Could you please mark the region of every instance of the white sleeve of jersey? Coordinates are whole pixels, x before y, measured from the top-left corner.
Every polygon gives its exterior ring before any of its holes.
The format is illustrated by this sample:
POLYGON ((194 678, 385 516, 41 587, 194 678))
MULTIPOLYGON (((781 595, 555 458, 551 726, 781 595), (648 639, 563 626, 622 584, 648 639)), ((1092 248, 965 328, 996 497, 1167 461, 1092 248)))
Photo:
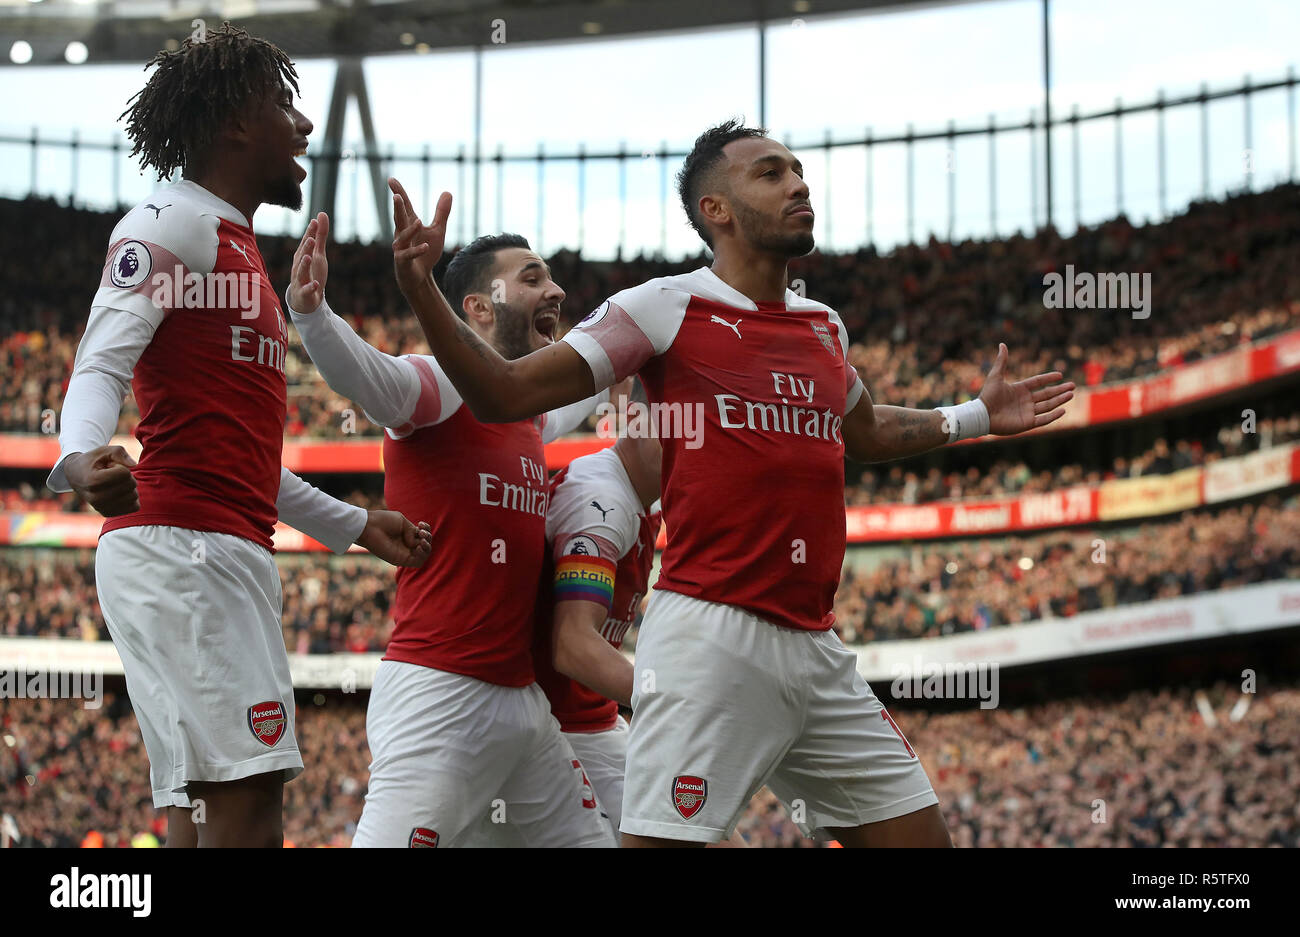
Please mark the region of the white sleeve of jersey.
POLYGON ((362 533, 370 516, 366 509, 337 499, 314 487, 286 468, 282 467, 280 485, 276 504, 280 520, 316 540, 337 554, 345 553, 362 533))
POLYGON ((419 385, 419 392, 414 406, 405 424, 387 428, 388 435, 395 439, 402 439, 420 428, 439 424, 454 415, 463 404, 463 399, 435 358, 431 356, 410 354, 403 356, 402 360, 410 363, 415 369, 419 385))
MULTIPOLYGON (((60 457, 46 482, 53 491, 69 491, 63 464, 70 454, 89 451, 109 443, 136 365, 168 312, 163 301, 154 298, 169 295, 171 291, 158 291, 157 278, 182 276, 191 271, 206 275, 216 262, 218 218, 179 198, 156 213, 149 201, 142 202, 121 218, 110 236, 106 259, 85 332, 79 344, 73 372, 61 411, 60 457)), ((150 198, 161 204, 164 200, 156 195, 150 198)))
POLYGON ((556 557, 572 552, 568 548, 573 541, 581 537, 594 538, 612 545, 615 555, 606 558, 618 561, 635 545, 639 533, 641 508, 635 492, 618 456, 609 449, 574 460, 564 480, 552 494, 546 522, 547 539, 554 544, 556 557))
POLYGON ((94 307, 91 312, 85 332, 78 346, 73 373, 63 401, 60 419, 60 457, 45 483, 52 491, 63 492, 72 490, 66 479, 64 464, 69 455, 89 451, 108 444, 117 425, 123 399, 129 392, 135 365, 153 338, 155 324, 130 312, 106 307, 94 307))
POLYGON ((542 418, 542 438, 544 443, 549 443, 573 431, 602 404, 609 402, 609 390, 605 389, 590 398, 547 412, 542 418))
POLYGON ((417 367, 411 361, 381 352, 367 343, 323 301, 317 310, 309 314, 301 314, 290 307, 286 293, 285 302, 307 353, 330 388, 340 395, 360 404, 369 420, 382 427, 401 427, 408 423, 421 395, 421 383, 417 367))
POLYGON ((831 324, 835 329, 842 352, 846 374, 846 399, 844 411, 845 416, 854 408, 863 396, 865 386, 856 369, 848 360, 848 350, 849 344, 847 330, 837 312, 828 309, 831 324))
MULTIPOLYGON (((220 217, 179 195, 157 213, 149 201, 137 205, 120 220, 111 234, 108 255, 92 306, 130 312, 158 327, 165 317, 172 290, 161 288, 162 284, 191 273, 205 277, 215 266, 218 250, 220 217)), ((163 197, 156 194, 151 198, 162 204, 163 197)))
POLYGON ((678 332, 690 301, 690 293, 665 284, 666 278, 661 278, 617 293, 582 320, 561 339, 581 354, 591 368, 596 389, 603 389, 637 372, 649 359, 666 351, 678 332))

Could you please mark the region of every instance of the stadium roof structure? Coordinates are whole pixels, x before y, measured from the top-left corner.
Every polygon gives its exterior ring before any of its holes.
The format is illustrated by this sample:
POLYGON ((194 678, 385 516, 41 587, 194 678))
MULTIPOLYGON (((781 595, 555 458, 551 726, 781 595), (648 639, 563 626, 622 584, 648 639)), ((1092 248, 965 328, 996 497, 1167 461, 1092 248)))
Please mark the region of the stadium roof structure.
MULTIPOLYGON (((349 102, 355 100, 361 118, 367 174, 382 240, 392 236, 388 197, 362 64, 363 58, 389 54, 427 53, 437 49, 473 49, 477 60, 496 45, 558 42, 749 25, 794 23, 806 17, 961 5, 975 0, 0 0, 0 67, 64 64, 137 64, 149 62, 161 48, 173 51, 200 26, 213 29, 226 19, 278 45, 294 59, 333 58, 336 74, 321 142, 326 159, 312 174, 310 211, 333 213, 337 192, 344 118, 349 102)), ((766 123, 766 29, 759 29, 756 65, 760 124, 766 123)), ((474 200, 477 227, 479 176, 482 168, 480 123, 476 121, 473 144, 474 200)), ((1044 105, 1050 115, 1048 54, 1049 0, 1042 0, 1044 34, 1044 105)), ((1046 135, 1047 207, 1051 219, 1051 134, 1046 135)), ((475 102, 481 100, 481 68, 475 66, 475 102)))
POLYGON ((162 48, 174 47, 191 32, 191 21, 201 17, 210 28, 227 19, 281 46, 296 59, 382 55, 492 45, 496 19, 504 22, 506 39, 510 44, 557 41, 785 21, 808 16, 955 4, 970 0, 702 0, 0 0, 0 66, 12 65, 4 53, 13 42, 21 39, 31 46, 30 64, 64 64, 67 44, 75 40, 87 46, 87 63, 144 63, 162 48))

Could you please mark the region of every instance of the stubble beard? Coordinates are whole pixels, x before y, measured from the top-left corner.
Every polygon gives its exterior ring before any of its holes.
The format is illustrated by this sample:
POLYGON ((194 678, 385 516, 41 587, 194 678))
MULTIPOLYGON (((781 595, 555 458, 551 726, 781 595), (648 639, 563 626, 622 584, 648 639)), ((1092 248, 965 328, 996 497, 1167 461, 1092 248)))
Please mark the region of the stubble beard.
POLYGON ((494 344, 501 355, 509 361, 524 357, 533 351, 531 335, 533 327, 531 314, 522 313, 506 303, 493 302, 495 321, 494 344))
POLYGON ((739 228, 751 245, 759 250, 790 258, 801 257, 811 252, 815 246, 815 241, 811 230, 791 234, 771 230, 771 225, 767 218, 742 200, 733 195, 732 200, 736 214, 739 228))

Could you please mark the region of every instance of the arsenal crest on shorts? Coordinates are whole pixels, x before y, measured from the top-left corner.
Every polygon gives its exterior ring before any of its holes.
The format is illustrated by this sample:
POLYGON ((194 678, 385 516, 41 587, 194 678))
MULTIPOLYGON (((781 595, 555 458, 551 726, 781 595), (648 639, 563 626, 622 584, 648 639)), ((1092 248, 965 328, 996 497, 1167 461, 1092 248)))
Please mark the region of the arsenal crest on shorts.
POLYGON ((677 811, 683 818, 688 820, 695 816, 704 805, 707 795, 707 781, 699 777, 691 776, 677 776, 673 782, 672 792, 674 805, 677 811))
POLYGON ((248 724, 254 736, 261 742, 269 747, 273 747, 283 735, 286 723, 284 706, 279 701, 266 701, 250 707, 248 711, 248 724))
POLYGON ((437 848, 439 839, 438 834, 434 831, 424 828, 417 827, 412 830, 408 842, 408 848, 437 848))
POLYGON ((829 328, 826 324, 814 322, 810 324, 813 331, 827 351, 833 355, 837 354, 833 337, 830 332, 829 328))

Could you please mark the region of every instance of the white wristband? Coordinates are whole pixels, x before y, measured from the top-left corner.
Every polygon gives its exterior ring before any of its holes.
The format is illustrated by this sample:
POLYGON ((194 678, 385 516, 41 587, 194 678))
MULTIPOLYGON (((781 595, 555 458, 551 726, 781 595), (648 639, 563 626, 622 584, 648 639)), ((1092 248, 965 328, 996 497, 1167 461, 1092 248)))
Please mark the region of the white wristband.
POLYGON ((934 408, 942 414, 949 433, 949 443, 965 439, 973 438, 987 434, 990 426, 990 419, 987 407, 979 398, 952 407, 940 407, 934 408))

